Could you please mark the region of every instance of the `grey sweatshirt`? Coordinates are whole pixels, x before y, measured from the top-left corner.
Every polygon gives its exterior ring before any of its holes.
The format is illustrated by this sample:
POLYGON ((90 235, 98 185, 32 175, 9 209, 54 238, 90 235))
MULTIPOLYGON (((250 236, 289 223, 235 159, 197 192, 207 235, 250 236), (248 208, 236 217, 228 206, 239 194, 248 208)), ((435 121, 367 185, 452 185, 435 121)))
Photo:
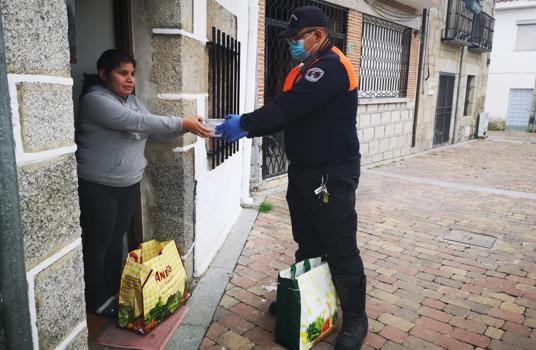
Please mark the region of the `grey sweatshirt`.
POLYGON ((158 139, 169 138, 183 134, 182 118, 178 117, 159 116, 150 113, 137 97, 132 95, 125 99, 115 94, 107 88, 100 86, 93 86, 87 94, 81 99, 76 127, 75 138, 78 147, 76 152, 78 175, 82 179, 113 187, 126 187, 141 181, 146 163, 144 155, 145 144, 148 137, 154 137, 158 139))

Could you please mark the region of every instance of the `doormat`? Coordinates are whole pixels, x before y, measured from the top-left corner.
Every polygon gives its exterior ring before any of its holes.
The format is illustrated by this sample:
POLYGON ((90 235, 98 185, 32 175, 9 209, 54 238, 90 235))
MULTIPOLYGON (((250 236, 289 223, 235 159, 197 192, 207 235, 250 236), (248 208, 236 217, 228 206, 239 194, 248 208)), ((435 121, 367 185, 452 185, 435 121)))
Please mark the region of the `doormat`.
POLYGON ((444 239, 450 241, 472 245, 481 247, 486 248, 492 248, 497 238, 491 236, 485 235, 459 230, 451 230, 441 237, 444 239))
POLYGON ((120 328, 115 324, 110 325, 96 340, 96 344, 111 347, 124 349, 147 350, 160 350, 164 348, 178 326, 184 319, 188 311, 187 306, 183 306, 157 326, 148 334, 143 336, 130 329, 120 328))

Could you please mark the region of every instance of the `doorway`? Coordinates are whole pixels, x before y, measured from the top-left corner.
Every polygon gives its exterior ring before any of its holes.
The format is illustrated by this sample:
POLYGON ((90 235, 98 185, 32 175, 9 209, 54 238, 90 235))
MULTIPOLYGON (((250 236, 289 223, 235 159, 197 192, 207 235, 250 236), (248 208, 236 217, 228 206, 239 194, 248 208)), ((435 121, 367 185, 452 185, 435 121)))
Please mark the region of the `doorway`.
MULTIPOLYGON (((71 52, 71 75, 73 79, 73 100, 75 116, 78 110, 78 100, 83 82, 84 74, 96 74, 96 61, 102 52, 111 48, 118 48, 132 55, 133 53, 130 10, 130 0, 69 0, 67 3, 69 8, 69 36, 71 52)), ((143 241, 140 192, 138 194, 138 201, 135 214, 127 236, 128 249, 132 249, 143 241)))
POLYGON ((531 106, 533 95, 533 89, 510 89, 507 112, 506 119, 506 129, 514 131, 528 131, 531 106))
POLYGON ((452 113, 453 94, 454 90, 455 75, 447 73, 440 73, 438 96, 436 106, 433 143, 433 146, 439 146, 448 143, 450 135, 450 128, 452 113))
MULTIPOLYGON (((75 119, 78 112, 80 94, 84 79, 84 74, 97 74, 96 63, 102 52, 109 49, 116 48, 131 54, 133 53, 131 28, 130 0, 66 0, 68 12, 71 74, 73 81, 73 102, 75 119)), ((138 192, 136 208, 133 219, 128 230, 123 250, 124 255, 143 241, 140 192, 138 192)), ((87 317, 88 331, 90 340, 108 324, 109 320, 88 313, 87 317)))

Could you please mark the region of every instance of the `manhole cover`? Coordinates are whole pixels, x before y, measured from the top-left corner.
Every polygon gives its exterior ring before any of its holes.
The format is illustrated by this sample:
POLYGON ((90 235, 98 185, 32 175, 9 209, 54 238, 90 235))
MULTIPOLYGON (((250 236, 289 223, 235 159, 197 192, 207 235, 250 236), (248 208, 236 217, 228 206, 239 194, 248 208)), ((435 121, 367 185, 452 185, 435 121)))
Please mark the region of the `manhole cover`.
POLYGON ((458 230, 452 230, 441 237, 446 240, 451 241, 482 247, 487 248, 492 248, 496 240, 495 237, 469 232, 458 230))

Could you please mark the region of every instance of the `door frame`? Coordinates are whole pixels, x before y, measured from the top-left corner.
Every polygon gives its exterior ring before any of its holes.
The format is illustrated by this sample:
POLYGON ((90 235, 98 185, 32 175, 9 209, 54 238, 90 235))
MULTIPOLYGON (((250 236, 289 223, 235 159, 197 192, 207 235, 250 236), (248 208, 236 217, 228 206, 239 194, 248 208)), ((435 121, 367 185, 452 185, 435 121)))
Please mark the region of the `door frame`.
MULTIPOLYGON (((114 0, 113 6, 114 26, 116 44, 117 48, 133 56, 132 26, 131 9, 131 5, 130 0, 114 0)), ((134 214, 127 233, 128 249, 131 250, 135 249, 139 244, 143 242, 143 228, 142 217, 141 194, 141 190, 138 188, 137 201, 134 214)))
MULTIPOLYGON (((454 109, 453 111, 454 95, 454 87, 456 84, 456 74, 447 72, 439 72, 438 83, 437 95, 435 108, 434 115, 434 125, 433 129, 434 133, 433 132, 432 146, 433 148, 441 146, 448 144, 451 136, 452 121, 453 115, 454 109), (437 111, 441 98, 440 90, 441 86, 441 77, 453 77, 454 79, 452 87, 452 97, 450 102, 451 110, 450 114, 448 118, 448 136, 446 141, 435 143, 435 136, 437 124, 437 111)), ((443 129, 445 129, 444 126, 443 124, 443 129)))
POLYGON ((531 88, 509 88, 508 92, 508 96, 506 114, 504 119, 505 125, 505 130, 519 131, 518 130, 520 129, 513 128, 509 128, 509 126, 508 121, 511 110, 510 108, 510 104, 513 92, 522 90, 526 91, 530 91, 530 98, 528 106, 527 120, 527 124, 524 130, 526 131, 529 130, 530 123, 531 119, 531 114, 532 100, 534 99, 535 89, 531 88))

